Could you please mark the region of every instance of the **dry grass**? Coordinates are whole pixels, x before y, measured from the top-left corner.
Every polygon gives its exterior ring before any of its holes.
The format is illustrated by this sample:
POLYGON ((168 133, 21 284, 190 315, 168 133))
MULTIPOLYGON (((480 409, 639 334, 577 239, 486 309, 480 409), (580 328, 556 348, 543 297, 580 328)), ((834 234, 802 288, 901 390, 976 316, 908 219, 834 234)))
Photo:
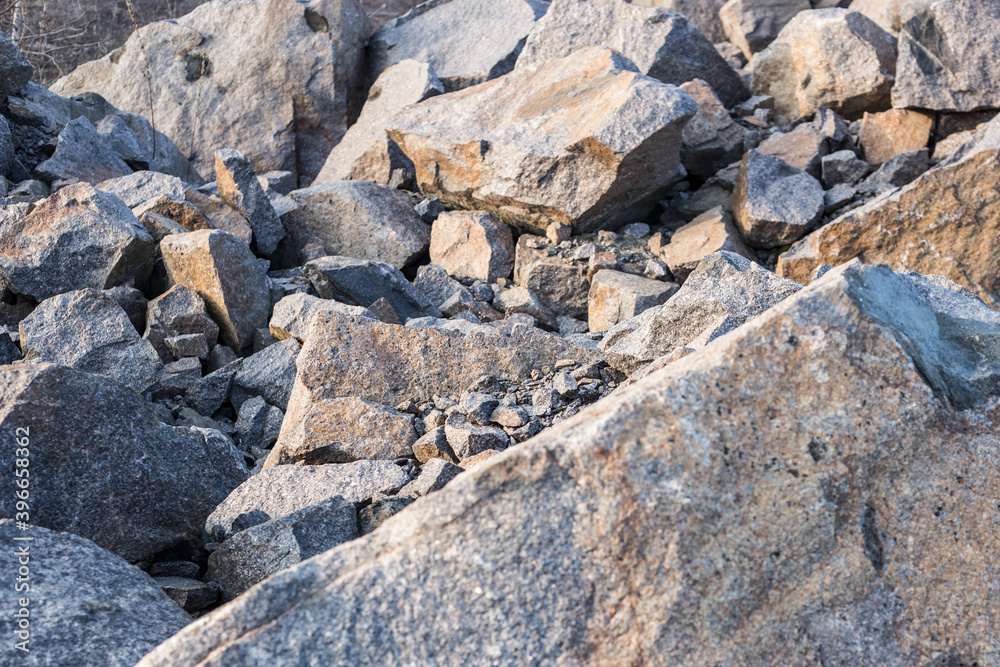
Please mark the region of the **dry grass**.
MULTIPOLYGON (((0 0, 0 26, 9 36, 16 37, 16 42, 35 70, 34 81, 47 85, 84 62, 99 58, 119 47, 131 34, 133 27, 126 0, 0 0)), ((139 26, 157 20, 182 16, 208 0, 131 0, 139 26)), ((374 26, 404 13, 421 0, 362 0, 374 26)))

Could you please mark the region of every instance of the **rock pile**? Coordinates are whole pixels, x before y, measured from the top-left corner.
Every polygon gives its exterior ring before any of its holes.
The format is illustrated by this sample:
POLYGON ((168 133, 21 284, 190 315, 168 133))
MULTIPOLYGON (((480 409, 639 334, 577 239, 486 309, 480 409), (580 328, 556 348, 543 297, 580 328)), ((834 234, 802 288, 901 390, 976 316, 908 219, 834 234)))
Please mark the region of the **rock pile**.
MULTIPOLYGON (((0 42, 0 406, 1 536, 11 546, 31 537, 37 654, 44 664, 174 666, 395 664, 992 665, 1000 654, 996 615, 1000 449, 1000 70, 994 60, 1000 3, 976 1, 636 0, 430 0, 370 33, 360 0, 211 0, 181 19, 146 25, 116 51, 41 89, 10 39, 0 42)), ((9 637, 19 621, 8 614, 0 622, 9 637)))

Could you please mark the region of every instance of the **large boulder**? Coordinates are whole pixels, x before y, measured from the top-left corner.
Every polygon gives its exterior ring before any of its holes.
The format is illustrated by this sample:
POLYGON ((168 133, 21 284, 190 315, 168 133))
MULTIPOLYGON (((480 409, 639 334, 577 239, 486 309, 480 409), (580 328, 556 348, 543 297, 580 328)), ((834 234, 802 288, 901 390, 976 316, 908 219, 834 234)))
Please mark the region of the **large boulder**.
POLYGON ((375 80, 390 67, 407 59, 425 62, 432 67, 447 91, 454 91, 501 76, 511 71, 529 33, 537 20, 545 14, 549 3, 539 0, 432 0, 422 3, 411 11, 382 25, 368 41, 369 72, 371 80, 375 80))
MULTIPOLYGON (((990 664, 1000 647, 1000 628, 991 622, 1000 542, 994 523, 1000 474, 1000 417, 995 386, 962 402, 949 401, 947 384, 956 359, 975 357, 979 330, 939 320, 942 303, 924 297, 915 279, 878 267, 854 266, 830 275, 720 341, 638 382, 535 438, 471 470, 389 520, 373 533, 278 574, 211 616, 200 619, 148 655, 137 667, 300 665, 299 647, 309 646, 309 659, 321 664, 470 664, 489 659, 498 664, 869 665, 948 664, 990 664)), ((943 288, 938 295, 948 307, 989 310, 974 300, 943 288)), ((995 346, 982 361, 999 362, 995 346)))
POLYGON ((367 20, 359 0, 212 0, 181 18, 148 24, 133 34, 123 46, 101 59, 83 65, 51 86, 55 93, 69 97, 90 91, 97 93, 122 110, 155 118, 156 126, 173 139, 193 163, 201 177, 210 181, 214 174, 214 150, 234 147, 249 156, 256 171, 288 170, 305 179, 314 177, 346 130, 352 107, 360 108, 367 20))
MULTIPOLYGON (((249 476, 242 457, 228 440, 218 432, 167 426, 158 419, 158 414, 139 395, 112 380, 48 363, 20 363, 0 368, 0 435, 8 442, 28 442, 30 468, 30 523, 50 529, 75 533, 132 562, 142 561, 185 539, 197 536, 211 510, 249 476)), ((6 449, 0 461, 0 470, 12 481, 23 459, 13 446, 6 449)), ((17 518, 13 492, 0 499, 0 516, 17 518)))
POLYGON ((815 269, 824 264, 838 265, 857 257, 867 262, 883 262, 897 269, 907 269, 946 276, 972 290, 993 306, 1000 306, 1000 180, 1000 118, 992 121, 953 156, 910 183, 847 213, 801 240, 779 259, 777 270, 782 275, 806 284, 815 269))
POLYGON ((811 9, 810 0, 729 0, 719 10, 719 19, 730 42, 739 48, 748 59, 768 46, 778 35, 784 26, 800 12, 811 9))
POLYGON ((996 55, 1000 47, 1000 4, 992 0, 925 1, 908 3, 899 8, 900 35, 896 85, 892 89, 892 106, 963 112, 1000 108, 1000 72, 996 66, 996 55))
POLYGON ((0 519, 0 539, 6 545, 9 556, 0 568, 12 583, 11 599, 0 621, 0 630, 8 639, 9 644, 4 650, 13 665, 23 645, 26 664, 53 665, 105 665, 109 667, 131 667, 151 650, 184 627, 191 620, 175 602, 166 596, 156 581, 143 571, 90 541, 71 534, 54 532, 35 526, 22 526, 9 519, 0 519))
POLYGON ((753 90, 755 94, 773 96, 775 113, 792 121, 813 115, 821 105, 851 120, 859 118, 866 112, 883 111, 891 106, 890 94, 895 81, 896 65, 896 42, 892 36, 862 14, 844 9, 833 8, 800 13, 787 24, 775 40, 753 59, 753 90))
POLYGON ((150 274, 155 243, 125 204, 115 196, 96 190, 88 184, 81 183, 66 187, 36 205, 28 215, 16 218, 0 226, 0 277, 11 291, 40 301, 60 293, 87 288, 104 289, 131 282, 141 283, 150 274))
POLYGON ((678 89, 628 70, 622 58, 608 49, 594 47, 577 52, 569 57, 520 69, 504 77, 458 92, 439 96, 399 112, 388 129, 390 137, 414 163, 420 191, 460 208, 489 210, 509 224, 543 233, 552 221, 585 230, 617 225, 643 217, 667 186, 678 180, 682 170, 678 157, 683 127, 698 109, 693 99, 678 89))
POLYGON ((517 62, 517 69, 534 67, 545 61, 567 57, 585 47, 604 46, 612 48, 637 71, 669 84, 679 85, 697 78, 705 80, 728 108, 747 98, 748 92, 737 72, 730 67, 707 38, 691 25, 683 15, 665 8, 650 8, 615 0, 553 0, 549 10, 533 29, 517 62))

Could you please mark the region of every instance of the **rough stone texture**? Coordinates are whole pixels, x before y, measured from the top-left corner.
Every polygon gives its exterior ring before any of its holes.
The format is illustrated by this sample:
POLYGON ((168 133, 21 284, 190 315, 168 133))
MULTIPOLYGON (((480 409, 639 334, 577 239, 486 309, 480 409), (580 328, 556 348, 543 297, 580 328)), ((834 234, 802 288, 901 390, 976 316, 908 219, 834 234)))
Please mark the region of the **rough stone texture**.
POLYGON ((349 128, 341 141, 333 148, 314 184, 345 180, 357 180, 385 184, 389 183, 394 171, 401 169, 412 171, 412 165, 386 135, 385 129, 393 115, 407 107, 444 92, 444 87, 431 66, 424 62, 407 59, 389 67, 377 77, 368 94, 368 98, 356 123, 349 128))
POLYGON ((119 155, 109 148, 101 138, 91 121, 86 118, 77 118, 72 121, 60 132, 55 153, 52 157, 35 167, 35 174, 42 180, 48 183, 76 179, 93 184, 102 182, 106 180, 131 174, 132 170, 119 155))
POLYGON ((455 464, 459 461, 447 439, 445 427, 441 426, 432 429, 415 441, 412 447, 413 456, 421 463, 425 463, 434 458, 440 458, 455 464))
POLYGON ((432 263, 423 265, 418 269, 417 274, 413 282, 414 287, 428 298, 435 306, 440 306, 457 294, 464 294, 468 293, 471 299, 471 292, 463 285, 449 276, 447 272, 441 267, 432 263))
POLYGON ((904 187, 849 212, 800 241, 780 258, 777 269, 779 274, 806 283, 812 271, 823 264, 839 265, 857 257, 868 263, 884 262, 898 270, 907 269, 945 276, 970 289, 994 307, 1000 306, 1000 200, 997 176, 1000 163, 1000 118, 989 123, 976 138, 950 158, 904 187))
POLYGON ((114 195, 120 199, 131 209, 151 200, 164 196, 175 201, 183 201, 185 197, 185 189, 183 181, 178 177, 153 171, 139 171, 123 176, 106 180, 95 185, 95 189, 114 195))
POLYGON ((947 663, 990 664, 1000 643, 992 601, 1000 542, 990 518, 996 511, 999 412, 995 401, 977 410, 959 411, 936 397, 926 371, 946 368, 948 359, 928 359, 904 343, 907 338, 937 339, 944 350, 961 355, 975 338, 951 326, 928 330, 936 315, 903 278, 874 267, 833 274, 707 349, 692 354, 523 445, 495 458, 383 524, 377 532, 286 571, 210 617, 201 619, 155 650, 138 667, 297 664, 293 650, 322 631, 324 641, 310 643, 310 659, 325 664, 378 663, 474 664, 487 654, 498 664, 636 664, 747 665, 785 664, 890 665, 947 663), (898 301, 915 317, 887 323, 878 307, 898 301))
POLYGON ((60 293, 87 288, 104 289, 133 281, 142 282, 151 272, 154 242, 129 209, 118 198, 82 183, 66 187, 36 205, 29 215, 14 218, 0 226, 0 278, 11 291, 40 301, 60 293))
POLYGON ((862 119, 859 137, 859 143, 865 158, 869 163, 877 166, 901 154, 916 151, 927 147, 934 122, 933 115, 916 111, 901 109, 892 109, 884 112, 873 114, 865 113, 862 119))
POLYGON ((227 148, 215 151, 215 171, 217 188, 221 199, 232 207, 247 219, 253 231, 253 237, 259 252, 266 256, 271 255, 285 236, 285 232, 280 219, 259 181, 247 156, 234 149, 227 148))
POLYGON ((301 256, 303 247, 311 243, 321 245, 325 253, 387 263, 399 268, 405 268, 416 262, 427 250, 430 239, 430 228, 414 210, 414 202, 407 194, 388 186, 362 181, 344 181, 316 185, 290 193, 290 197, 299 208, 285 215, 283 220, 289 232, 292 248, 301 256))
MULTIPOLYGON (((29 429, 31 470, 31 524, 81 535, 131 562, 141 561, 184 539, 194 537, 211 510, 249 475, 242 458, 225 438, 208 437, 213 432, 162 425, 153 409, 138 394, 111 380, 72 369, 44 363, 20 363, 0 368, 0 434, 8 442, 15 443, 15 429, 29 429)), ((9 479, 15 479, 15 447, 6 448, 0 466, 9 479)), ((0 516, 14 517, 14 493, 0 499, 0 516)))
POLYGON ((911 183, 930 168, 929 154, 927 148, 899 155, 882 164, 879 169, 858 186, 858 191, 863 193, 876 195, 891 191, 911 183))
POLYGON ((419 475, 400 490, 399 495, 404 496, 408 495, 418 497, 424 496, 441 489, 464 471, 462 468, 439 458, 435 458, 421 466, 419 475))
POLYGON ((509 333, 482 324, 468 333, 432 328, 400 327, 370 320, 349 317, 332 312, 321 312, 314 316, 311 329, 298 360, 298 371, 284 426, 286 432, 308 414, 312 405, 323 400, 354 396, 385 405, 397 405, 406 398, 420 401, 431 400, 436 395, 458 394, 483 374, 513 379, 529 378, 531 371, 567 358, 585 363, 597 357, 595 352, 531 327, 513 327, 509 333))
POLYGON ((208 347, 214 347, 218 339, 219 327, 211 318, 206 309, 205 303, 197 293, 183 285, 175 285, 166 292, 149 302, 147 306, 146 327, 143 337, 151 343, 162 361, 166 362, 170 360, 170 355, 165 342, 166 338, 182 335, 204 334, 208 347))
POLYGON ((799 12, 812 9, 809 0, 729 0, 719 11, 719 17, 725 33, 730 41, 740 49, 748 60, 756 53, 763 50, 777 37, 784 26, 799 12))
POLYGON ((420 191, 459 208, 489 210, 509 224, 543 233, 551 222, 557 222, 581 229, 612 227, 644 217, 663 189, 678 179, 682 170, 678 157, 683 127, 698 107, 684 92, 627 70, 623 60, 607 48, 584 49, 567 58, 526 67, 499 79, 465 90, 432 98, 397 114, 388 128, 389 136, 413 162, 420 191))
POLYGON ((67 293, 46 299, 19 325, 20 341, 25 360, 50 362, 113 379, 141 394, 151 388, 157 381, 162 370, 162 365, 155 350, 149 341, 142 339, 120 306, 98 290, 87 289, 67 293))
POLYGON ((494 307, 508 317, 515 314, 522 314, 530 316, 536 324, 552 330, 559 330, 555 313, 546 307, 534 292, 526 287, 520 286, 502 291, 494 300, 494 307))
POLYGON ((731 119, 725 107, 708 84, 700 79, 694 79, 679 87, 693 97, 698 105, 698 111, 685 128, 683 132, 683 145, 681 151, 681 161, 689 174, 704 178, 712 176, 720 169, 740 159, 744 151, 744 138, 745 130, 731 119))
POLYGON ((1000 5, 993 1, 960 0, 948 2, 927 0, 922 2, 912 2, 900 8, 899 54, 896 85, 892 89, 893 107, 967 112, 1000 107, 1000 74, 995 65, 997 52, 1000 47, 1000 5))
POLYGON ((792 121, 812 115, 822 105, 851 120, 859 118, 864 112, 888 109, 896 70, 896 44, 892 36, 862 14, 843 9, 833 8, 801 13, 791 20, 772 43, 753 59, 753 93, 760 95, 769 95, 775 97, 775 113, 792 121))
POLYGON ((824 210, 823 187, 815 178, 778 158, 751 150, 742 160, 733 196, 733 211, 736 223, 746 243, 754 247, 772 248, 794 242, 809 232, 819 222, 824 210))
POLYGON ((398 269, 388 264, 345 257, 331 256, 314 260, 303 266, 303 275, 309 279, 320 297, 367 308, 383 297, 390 304, 397 315, 405 321, 412 318, 428 316, 440 316, 440 311, 420 292, 409 283, 398 269))
POLYGON ((531 289, 539 298, 545 306, 559 315, 570 317, 580 317, 586 315, 588 308, 588 298, 590 286, 586 276, 586 265, 573 265, 555 253, 550 253, 551 247, 545 240, 533 235, 525 234, 519 237, 515 250, 514 280, 516 284, 531 289))
POLYGON ((731 107, 747 98, 748 91, 737 73, 728 65, 709 40, 688 22, 684 16, 665 8, 650 8, 615 0, 553 0, 548 11, 531 32, 517 63, 517 70, 539 66, 544 61, 566 58, 582 48, 600 46, 612 48, 637 71, 669 84, 679 85, 697 78, 707 82, 726 107, 731 107))
POLYGON ((459 460, 465 459, 488 450, 501 450, 506 449, 510 441, 506 433, 498 427, 478 425, 469 420, 465 414, 455 411, 447 418, 444 428, 447 441, 449 446, 459 460))
POLYGON ((649 310, 640 320, 641 324, 631 332, 621 337, 609 338, 604 350, 607 363, 627 374, 681 346, 687 346, 708 329, 718 329, 720 321, 730 320, 733 326, 741 325, 801 289, 797 283, 779 277, 747 259, 729 252, 719 252, 705 258, 680 289, 663 307, 649 310))
POLYGON ((378 319, 368 309, 357 306, 348 305, 329 299, 323 299, 303 293, 299 293, 285 296, 274 307, 269 327, 272 336, 279 341, 291 338, 303 343, 313 316, 316 312, 328 310, 339 312, 349 316, 373 319, 378 319))
POLYGON ((12 519, 0 519, 0 539, 6 545, 9 556, 0 569, 11 582, 12 597, 0 622, 0 630, 9 640, 4 650, 9 664, 68 665, 105 665, 109 667, 131 667, 151 650, 184 627, 191 619, 164 594, 154 579, 141 570, 88 540, 66 533, 59 533, 34 526, 20 530, 12 519), (17 597, 29 599, 28 613, 27 660, 20 660, 15 644, 20 642, 17 597), (15 592, 19 563, 18 550, 26 550, 26 561, 31 574, 18 585, 30 587, 15 592))
POLYGON ((429 251, 431 262, 444 268, 454 278, 476 280, 491 283, 500 278, 508 278, 514 266, 514 242, 510 228, 490 213, 458 211, 442 213, 432 225, 429 251))
POLYGON ((102 59, 84 64, 52 85, 52 91, 68 97, 88 91, 98 93, 120 109, 155 118, 157 128, 167 134, 190 159, 203 179, 213 176, 215 149, 230 147, 246 152, 257 171, 288 170, 299 178, 316 176, 332 147, 344 134, 352 105, 360 107, 360 86, 364 85, 363 47, 369 26, 359 0, 216 0, 203 4, 182 18, 151 23, 137 30, 123 46, 102 59))
POLYGON ((244 243, 231 235, 217 230, 204 230, 167 236, 159 243, 169 280, 174 284, 181 284, 198 293, 220 330, 219 340, 237 351, 251 343, 254 330, 266 326, 270 308, 270 298, 267 275, 259 262, 244 243))
POLYGON ((714 43, 724 42, 727 38, 718 14, 721 7, 725 4, 725 0, 631 0, 632 4, 648 7, 657 7, 666 8, 684 15, 691 23, 698 30, 714 43))
POLYGON ((842 184, 854 185, 866 177, 872 169, 869 163, 858 158, 852 150, 843 150, 824 157, 821 164, 822 180, 824 187, 830 189, 842 184))
POLYGON ((808 124, 802 124, 789 132, 777 134, 762 142, 755 148, 757 152, 778 157, 793 167, 801 170, 818 179, 821 175, 822 158, 829 152, 829 138, 808 124))
POLYGON ((229 600, 241 594, 255 584, 271 575, 359 536, 357 515, 354 503, 339 496, 334 496, 316 504, 252 527, 235 534, 220 545, 209 557, 206 578, 220 585, 224 599, 229 600))
POLYGON ((901 19, 900 14, 903 7, 918 0, 853 0, 848 7, 852 10, 860 12, 877 23, 885 30, 895 36, 899 34, 901 27, 901 19))
MULTIPOLYGON (((219 197, 215 195, 207 196, 195 190, 188 188, 185 192, 185 197, 188 203, 195 207, 209 223, 211 227, 228 233, 238 238, 249 246, 253 237, 253 231, 246 217, 228 205, 219 197)), ((196 231, 194 228, 188 231, 196 231)))
POLYGON ((262 396, 268 403, 285 410, 296 373, 296 360, 301 348, 300 343, 292 337, 269 346, 242 361, 240 368, 234 378, 230 396, 233 405, 238 409, 246 399, 255 396, 262 396))
POLYGON ((358 460, 393 460, 409 456, 418 435, 415 430, 413 416, 376 403, 357 398, 339 398, 314 402, 305 414, 294 421, 290 419, 284 423, 278 442, 264 464, 265 469, 277 465, 294 463, 312 465, 328 463, 347 463, 358 460))
MULTIPOLYGON (((232 383, 232 381, 239 369, 240 361, 232 361, 211 372, 189 388, 185 393, 185 400, 198 412, 204 416, 211 417, 222 405, 228 397, 232 383)), ((226 350, 230 349, 218 346, 226 350)))
POLYGON ((676 284, 647 278, 617 271, 604 269, 596 273, 592 279, 589 297, 588 323, 590 331, 606 331, 619 322, 629 319, 648 309, 662 304, 679 289, 676 284))
POLYGON ((683 283, 704 257, 719 251, 728 251, 750 259, 755 256, 744 244, 730 214, 719 207, 710 210, 678 229, 670 238, 670 243, 660 248, 658 255, 667 265, 676 280, 683 283))
POLYGON ((521 51, 525 40, 537 20, 543 16, 548 8, 548 3, 537 0, 432 0, 422 4, 408 13, 385 23, 369 38, 368 47, 370 79, 375 80, 391 66, 409 59, 429 63, 447 91, 453 91, 484 82, 510 72, 521 51))
POLYGON ((233 534, 264 522, 290 515, 294 512, 339 496, 351 503, 361 503, 380 493, 394 493, 410 480, 404 469, 390 461, 358 461, 353 463, 312 466, 279 466, 263 471, 244 482, 217 506, 205 523, 205 532, 221 542, 233 534))
POLYGON ((16 46, 5 33, 0 32, 0 83, 0 94, 5 98, 9 95, 13 95, 21 91, 30 80, 32 75, 32 68, 16 46))

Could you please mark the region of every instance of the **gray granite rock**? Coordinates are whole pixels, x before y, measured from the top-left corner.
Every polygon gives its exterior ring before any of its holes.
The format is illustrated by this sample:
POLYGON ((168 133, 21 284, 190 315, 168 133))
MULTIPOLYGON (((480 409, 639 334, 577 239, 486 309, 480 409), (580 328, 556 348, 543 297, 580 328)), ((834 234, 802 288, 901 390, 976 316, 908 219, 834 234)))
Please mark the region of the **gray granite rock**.
POLYGON ((871 166, 866 162, 858 158, 854 151, 848 150, 842 150, 823 157, 822 162, 822 181, 825 188, 829 189, 842 184, 855 185, 867 176, 871 170, 871 166))
POLYGON ((783 27, 798 13, 812 8, 809 0, 729 0, 719 10, 719 17, 726 35, 731 42, 741 50, 747 59, 751 59, 753 55, 767 47, 778 35, 783 27))
POLYGON ((295 339, 287 339, 271 345, 243 360, 233 380, 230 392, 230 398, 234 407, 239 409, 245 400, 254 396, 261 396, 270 404, 284 410, 287 406, 288 400, 296 374, 296 360, 302 345, 295 339))
POLYGON ((0 95, 5 97, 20 92, 30 80, 32 75, 32 67, 20 52, 16 45, 4 32, 0 32, 0 82, 0 95))
POLYGON ((286 236, 284 227, 262 186, 259 182, 248 157, 235 149, 228 148, 215 151, 215 174, 219 195, 223 200, 246 218, 253 231, 253 238, 260 253, 265 256, 271 255, 277 248, 279 242, 286 236))
POLYGON ((410 482, 399 491, 400 496, 412 496, 421 497, 441 489, 464 470, 460 467, 439 458, 432 458, 420 468, 419 476, 410 482))
POLYGON ((809 233, 820 220, 824 210, 823 189, 821 184, 810 175, 789 165, 779 158, 754 151, 745 154, 741 164, 733 197, 733 210, 735 221, 746 243, 754 247, 769 249, 794 242, 809 233))
POLYGON ((377 319, 373 313, 366 308, 344 304, 330 299, 325 299, 302 293, 287 295, 275 304, 269 326, 271 333, 278 341, 293 338, 303 343, 314 313, 321 311, 335 311, 346 315, 372 319, 377 319))
POLYGON ((171 358, 165 342, 167 338, 193 334, 203 334, 209 348, 215 347, 219 333, 219 327, 208 314, 204 301, 196 292, 183 285, 176 285, 147 304, 146 327, 143 338, 149 341, 164 362, 169 362, 171 358))
POLYGON ((380 298, 385 298, 398 316, 405 321, 417 317, 440 316, 440 311, 420 292, 411 285, 397 268, 388 264, 339 256, 330 256, 311 261, 304 266, 303 273, 309 280, 320 297, 367 308, 380 298))
POLYGON ((93 184, 100 183, 106 180, 129 175, 133 170, 117 153, 107 146, 91 121, 86 118, 77 118, 67 124, 59 135, 56 150, 52 157, 38 165, 34 171, 36 177, 48 183, 76 179, 93 184))

